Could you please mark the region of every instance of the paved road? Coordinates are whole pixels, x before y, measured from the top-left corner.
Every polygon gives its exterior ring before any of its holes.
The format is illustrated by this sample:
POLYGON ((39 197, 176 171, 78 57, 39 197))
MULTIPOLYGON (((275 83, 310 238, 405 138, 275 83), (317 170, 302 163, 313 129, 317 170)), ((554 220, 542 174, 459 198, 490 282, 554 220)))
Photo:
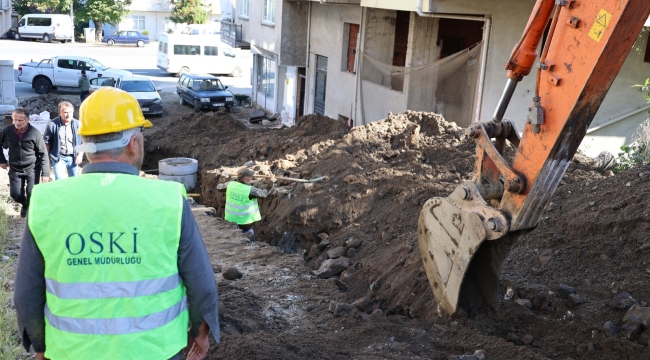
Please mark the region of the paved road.
MULTIPOLYGON (((129 70, 136 74, 148 76, 162 92, 174 92, 178 78, 157 68, 157 41, 147 46, 140 48, 133 46, 122 46, 118 45, 110 47, 104 44, 68 43, 64 44, 58 43, 47 43, 32 41, 0 40, 0 60, 13 60, 16 77, 16 96, 21 97, 38 95, 31 87, 31 84, 17 82, 18 65, 25 62, 36 61, 62 55, 89 56, 109 67, 129 70)), ((251 94, 250 74, 245 71, 242 77, 234 78, 227 76, 220 77, 221 81, 234 93, 251 94)), ((52 94, 70 94, 75 92, 64 90, 53 90, 52 94)))

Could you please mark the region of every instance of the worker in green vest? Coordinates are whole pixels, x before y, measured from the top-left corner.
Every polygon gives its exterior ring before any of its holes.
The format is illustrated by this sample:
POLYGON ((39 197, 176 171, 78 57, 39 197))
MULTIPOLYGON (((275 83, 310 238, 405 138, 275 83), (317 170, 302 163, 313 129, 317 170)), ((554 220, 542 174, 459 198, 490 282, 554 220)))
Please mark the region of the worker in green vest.
POLYGON ((34 187, 18 261, 14 299, 22 342, 26 350, 33 346, 37 359, 152 359, 181 359, 184 348, 189 347, 188 359, 203 359, 209 348, 208 334, 211 329, 216 342, 220 341, 217 287, 209 258, 197 225, 186 199, 185 188, 179 183, 146 179, 138 176, 144 153, 142 128, 153 126, 143 116, 137 100, 127 92, 111 87, 105 87, 90 95, 81 105, 79 134, 83 138, 78 150, 85 152, 90 162, 83 170, 83 175, 34 187))
POLYGON ((226 189, 225 220, 236 223, 245 235, 253 242, 257 241, 253 227, 253 223, 261 220, 261 216, 258 203, 256 198, 264 198, 274 191, 274 186, 270 191, 254 187, 250 185, 255 172, 249 168, 243 167, 237 171, 237 181, 231 181, 227 184, 226 189))

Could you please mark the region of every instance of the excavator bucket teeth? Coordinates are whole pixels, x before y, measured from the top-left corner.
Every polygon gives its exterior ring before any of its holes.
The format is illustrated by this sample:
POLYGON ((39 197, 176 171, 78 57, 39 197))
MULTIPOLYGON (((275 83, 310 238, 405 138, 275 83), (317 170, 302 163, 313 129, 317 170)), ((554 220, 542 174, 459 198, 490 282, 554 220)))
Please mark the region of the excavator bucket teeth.
POLYGON ((480 196, 474 184, 466 183, 446 198, 431 198, 425 204, 420 214, 418 224, 418 240, 424 266, 440 312, 449 315, 454 314, 459 306, 466 308, 473 308, 485 305, 493 305, 496 300, 499 274, 502 262, 510 247, 507 220, 501 212, 488 206, 480 196))

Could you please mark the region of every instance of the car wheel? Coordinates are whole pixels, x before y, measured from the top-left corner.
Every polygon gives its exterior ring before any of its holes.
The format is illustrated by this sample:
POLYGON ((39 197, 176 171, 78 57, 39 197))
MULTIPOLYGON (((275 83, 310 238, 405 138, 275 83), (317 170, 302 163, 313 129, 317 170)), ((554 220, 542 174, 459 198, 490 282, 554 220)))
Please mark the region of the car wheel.
POLYGON ((49 33, 48 35, 47 33, 43 35, 43 41, 46 43, 50 43, 51 39, 49 35, 49 33))
POLYGON ((230 113, 232 111, 232 107, 230 106, 229 106, 225 108, 227 113, 230 113))
POLYGON ((113 46, 115 42, 113 41, 115 40, 110 39, 107 41, 107 45, 109 46, 113 46))
POLYGON ((194 102, 194 109, 196 113, 197 111, 197 113, 201 111, 200 104, 200 103, 198 99, 195 99, 194 102))
POLYGON ((44 78, 40 78, 36 80, 35 79, 33 86, 35 90, 38 94, 45 94, 50 92, 52 87, 52 85, 48 79, 44 78))
POLYGON ((252 105, 252 101, 250 97, 245 100, 244 101, 244 105, 247 107, 251 107, 252 105))
POLYGON ((180 105, 184 105, 185 104, 185 100, 183 98, 180 93, 178 93, 179 99, 179 103, 180 105))
POLYGON ((189 72, 189 68, 185 67, 182 67, 179 71, 177 75, 179 77, 183 75, 184 74, 189 72))
POLYGON ((20 34, 19 33, 15 33, 14 35, 14 39, 18 41, 20 41, 22 39, 20 34))
POLYGON ((136 44, 138 48, 139 47, 144 47, 144 45, 145 45, 143 40, 138 40, 136 44))
POLYGON ((240 77, 242 76, 242 72, 241 68, 237 67, 235 67, 231 73, 231 77, 240 77))
POLYGON ((63 43, 66 43, 66 40, 62 40, 59 42, 63 43))

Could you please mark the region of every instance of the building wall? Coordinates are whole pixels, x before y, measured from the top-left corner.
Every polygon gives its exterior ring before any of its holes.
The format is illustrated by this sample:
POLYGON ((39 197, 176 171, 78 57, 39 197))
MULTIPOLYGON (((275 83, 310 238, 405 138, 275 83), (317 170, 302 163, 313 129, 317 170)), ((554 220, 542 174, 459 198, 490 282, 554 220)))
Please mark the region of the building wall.
POLYGON ((298 66, 305 67, 307 58, 307 34, 309 10, 309 2, 283 1, 284 4, 282 13, 281 30, 281 42, 280 64, 288 66, 298 66))
POLYGON ((322 5, 314 2, 312 5, 311 18, 309 71, 307 75, 308 80, 306 100, 306 113, 312 113, 314 108, 315 80, 315 56, 319 55, 328 57, 328 63, 326 89, 325 115, 335 119, 340 115, 351 117, 358 123, 351 113, 354 109, 354 104, 356 92, 356 75, 343 69, 342 62, 344 57, 342 44, 346 35, 345 23, 360 24, 361 20, 361 8, 357 6, 343 5, 322 5))

